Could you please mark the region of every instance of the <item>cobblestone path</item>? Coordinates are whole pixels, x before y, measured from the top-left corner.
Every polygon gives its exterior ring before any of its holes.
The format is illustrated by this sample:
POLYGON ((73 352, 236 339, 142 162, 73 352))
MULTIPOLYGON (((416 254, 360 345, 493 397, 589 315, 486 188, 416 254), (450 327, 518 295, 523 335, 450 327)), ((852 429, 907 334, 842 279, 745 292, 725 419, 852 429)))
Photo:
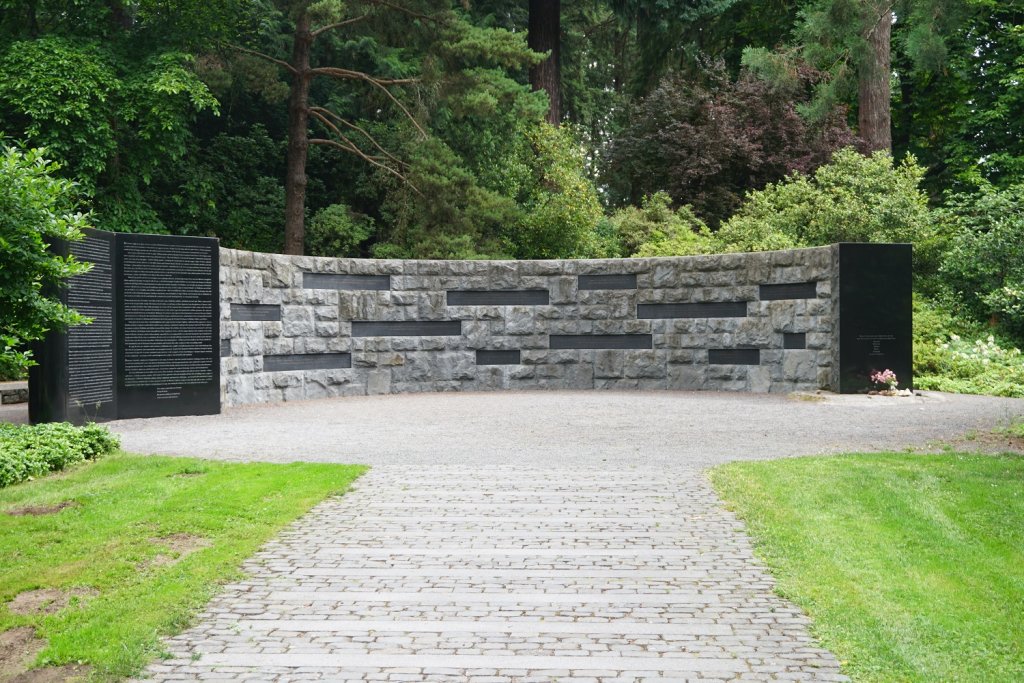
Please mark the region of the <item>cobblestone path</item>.
POLYGON ((411 470, 385 466, 372 469, 348 495, 323 502, 247 562, 248 579, 226 587, 209 605, 198 626, 166 643, 174 658, 151 665, 146 674, 154 680, 363 681, 573 681, 577 682, 843 680, 834 657, 813 642, 807 631, 808 620, 795 606, 772 594, 772 580, 757 562, 737 520, 723 508, 698 469, 612 471, 504 468, 411 470))

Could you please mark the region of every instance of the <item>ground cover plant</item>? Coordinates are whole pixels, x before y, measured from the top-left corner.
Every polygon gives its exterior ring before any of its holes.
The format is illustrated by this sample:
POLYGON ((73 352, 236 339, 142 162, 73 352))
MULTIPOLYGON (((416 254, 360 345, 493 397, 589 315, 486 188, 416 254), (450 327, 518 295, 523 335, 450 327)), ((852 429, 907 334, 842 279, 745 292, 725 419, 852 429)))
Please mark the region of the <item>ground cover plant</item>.
POLYGON ((76 427, 67 423, 53 423, 34 425, 17 425, 0 422, 0 488, 45 475, 52 471, 60 471, 71 465, 101 457, 115 451, 119 446, 119 440, 105 428, 92 424, 82 427, 76 427))
POLYGON ((841 659, 845 672, 858 681, 1006 681, 1024 678, 1024 576, 1020 571, 1024 559, 1024 458, 1008 454, 1000 456, 954 453, 935 455, 880 453, 728 464, 711 471, 711 480, 720 494, 745 522, 760 555, 777 579, 777 591, 802 607, 814 620, 814 634, 841 659))
POLYGON ((32 628, 45 645, 36 662, 44 666, 83 662, 101 681, 131 675, 160 652, 159 637, 183 629, 223 582, 238 577, 240 564, 266 540, 328 495, 341 494, 364 469, 359 466, 298 463, 287 464, 227 463, 168 457, 145 457, 118 453, 90 465, 0 490, 0 638, 32 628))

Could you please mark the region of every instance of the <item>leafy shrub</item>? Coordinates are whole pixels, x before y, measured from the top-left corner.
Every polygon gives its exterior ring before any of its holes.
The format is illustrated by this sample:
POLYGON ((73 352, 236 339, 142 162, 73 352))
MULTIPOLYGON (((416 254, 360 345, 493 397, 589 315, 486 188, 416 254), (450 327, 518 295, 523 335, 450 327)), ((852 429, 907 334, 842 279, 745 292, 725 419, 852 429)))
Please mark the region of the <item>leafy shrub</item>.
POLYGON ((53 423, 30 426, 5 424, 0 424, 0 488, 65 468, 83 461, 97 458, 110 453, 119 447, 119 440, 105 428, 92 424, 81 427, 75 427, 67 423, 53 423))
POLYGON ((586 176, 582 149, 577 145, 568 132, 550 125, 542 125, 526 133, 534 152, 530 165, 533 177, 530 190, 523 202, 525 213, 515 233, 508 236, 507 242, 517 258, 577 258, 601 255, 595 228, 599 223, 603 213, 594 184, 586 176))
POLYGON ((927 374, 914 378, 918 388, 961 393, 1017 397, 1024 397, 1024 357, 1018 348, 1000 346, 992 334, 983 339, 965 339, 955 333, 945 337, 939 337, 932 342, 934 349, 929 349, 929 354, 937 359, 937 374, 927 374))
POLYGON ((979 321, 992 318, 1019 342, 1024 342, 1024 208, 1024 183, 1002 190, 984 186, 976 194, 959 194, 948 197, 946 208, 939 214, 955 231, 940 269, 940 276, 960 310, 979 321))
POLYGON ((353 214, 347 205, 341 204, 331 204, 315 213, 306 228, 306 253, 314 256, 337 257, 360 257, 360 246, 374 233, 373 220, 369 217, 353 214))
POLYGON ((43 149, 22 150, 0 145, 0 243, 3 259, 0 269, 0 375, 17 377, 33 364, 27 347, 29 343, 43 338, 47 331, 87 320, 46 293, 68 277, 87 271, 88 265, 50 253, 48 246, 58 240, 73 240, 82 238, 82 229, 89 226, 86 216, 79 211, 79 195, 73 183, 54 177, 60 166, 45 158, 43 149))
POLYGON ((810 176, 797 173, 778 183, 769 185, 763 190, 750 193, 740 210, 721 227, 716 236, 724 251, 751 251, 823 245, 838 242, 911 242, 920 247, 915 254, 915 271, 928 264, 922 258, 934 260, 929 247, 936 238, 932 214, 927 205, 927 197, 918 187, 925 170, 910 156, 896 166, 888 152, 876 152, 868 158, 849 148, 835 153, 830 163, 819 168, 810 176))
POLYGON ((641 208, 626 207, 617 211, 610 219, 617 254, 624 256, 669 256, 707 253, 713 249, 711 234, 704 222, 697 218, 688 205, 675 210, 671 209, 671 199, 667 193, 659 192, 644 198, 641 208))

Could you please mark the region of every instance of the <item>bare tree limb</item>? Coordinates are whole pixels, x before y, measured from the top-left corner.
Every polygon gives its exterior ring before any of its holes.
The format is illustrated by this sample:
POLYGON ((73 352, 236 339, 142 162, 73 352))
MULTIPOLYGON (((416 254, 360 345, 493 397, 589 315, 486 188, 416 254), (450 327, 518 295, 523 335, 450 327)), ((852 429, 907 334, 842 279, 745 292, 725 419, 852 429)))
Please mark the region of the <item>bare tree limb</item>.
POLYGON ((420 196, 423 194, 401 173, 397 170, 385 164, 366 154, 345 137, 347 145, 335 140, 319 138, 311 138, 308 142, 312 144, 331 146, 358 156, 371 165, 376 166, 394 175, 401 180, 420 196))
POLYGON ((360 22, 367 19, 370 15, 360 15, 362 16, 355 17, 323 26, 311 31, 312 38, 315 39, 320 35, 325 32, 360 22))
POLYGON ((391 101, 402 111, 423 137, 427 137, 427 133, 420 125, 412 114, 394 95, 386 86, 391 85, 400 85, 416 83, 419 79, 379 79, 362 72, 332 67, 321 67, 319 68, 311 69, 310 73, 314 75, 327 75, 342 79, 361 80, 370 84, 384 92, 391 101))
POLYGON ((372 145, 387 158, 400 166, 407 166, 406 162, 399 159, 384 149, 372 135, 363 128, 332 111, 321 107, 312 107, 310 111, 315 115, 319 114, 325 117, 329 117, 338 123, 354 130, 358 132, 366 138, 368 142, 372 145))
POLYGON ((230 44, 229 47, 235 50, 255 56, 259 57, 276 64, 288 70, 293 74, 298 74, 298 70, 289 63, 285 61, 272 57, 264 53, 253 50, 242 46, 230 44))

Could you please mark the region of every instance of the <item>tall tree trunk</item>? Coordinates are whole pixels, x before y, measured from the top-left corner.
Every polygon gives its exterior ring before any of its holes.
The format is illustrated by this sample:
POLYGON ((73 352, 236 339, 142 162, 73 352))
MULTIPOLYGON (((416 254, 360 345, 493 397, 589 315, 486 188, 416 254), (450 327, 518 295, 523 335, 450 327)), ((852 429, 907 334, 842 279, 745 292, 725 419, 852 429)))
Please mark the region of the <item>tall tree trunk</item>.
POLYGON ((533 90, 544 90, 548 93, 550 104, 547 119, 552 125, 558 125, 561 117, 560 102, 560 0, 530 0, 529 5, 528 36, 528 45, 531 50, 550 53, 546 59, 530 69, 530 83, 533 90))
POLYGON ((880 16, 876 25, 869 28, 865 36, 870 48, 866 61, 862 63, 858 75, 859 82, 858 119, 859 133, 869 152, 880 150, 892 151, 891 128, 891 95, 890 88, 891 66, 891 44, 892 12, 889 10, 880 16))
POLYGON ((312 76, 310 72, 310 53, 313 40, 308 14, 303 10, 296 21, 291 64, 294 70, 289 98, 289 110, 287 164, 285 183, 285 253, 300 255, 304 253, 304 233, 305 201, 307 184, 306 167, 308 152, 309 89, 312 76))

